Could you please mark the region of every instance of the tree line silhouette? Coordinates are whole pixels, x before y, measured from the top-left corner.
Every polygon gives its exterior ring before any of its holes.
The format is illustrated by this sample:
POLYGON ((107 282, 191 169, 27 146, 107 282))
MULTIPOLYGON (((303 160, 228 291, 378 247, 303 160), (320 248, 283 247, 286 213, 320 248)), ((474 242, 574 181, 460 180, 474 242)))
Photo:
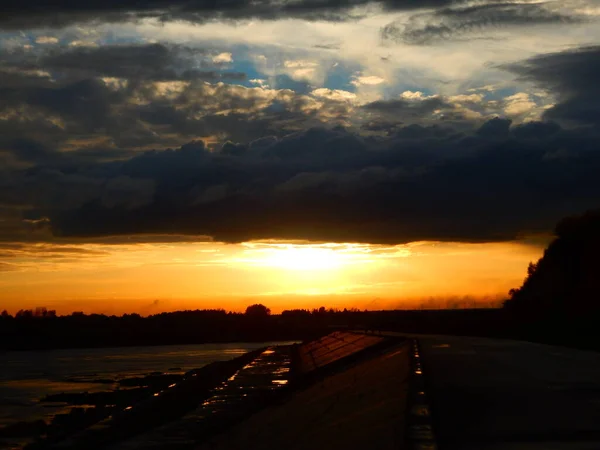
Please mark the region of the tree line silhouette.
POLYGON ((159 313, 145 317, 135 313, 121 315, 87 314, 80 312, 59 316, 56 311, 41 307, 31 310, 20 310, 14 316, 5 311, 0 314, 0 349, 33 349, 171 344, 254 341, 293 340, 309 338, 326 331, 331 324, 360 326, 360 310, 338 310, 322 308, 310 310, 287 310, 274 316, 268 307, 261 304, 249 305, 244 313, 233 312, 222 309, 192 310, 159 313))

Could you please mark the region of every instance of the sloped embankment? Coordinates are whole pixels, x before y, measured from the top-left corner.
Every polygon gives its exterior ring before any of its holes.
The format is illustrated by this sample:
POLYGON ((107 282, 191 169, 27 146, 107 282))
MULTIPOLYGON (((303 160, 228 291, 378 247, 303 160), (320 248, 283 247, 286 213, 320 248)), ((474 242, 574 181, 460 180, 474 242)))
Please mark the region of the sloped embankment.
POLYGON ((285 402, 262 410, 236 426, 195 448, 199 450, 225 450, 247 448, 266 450, 323 449, 333 450, 364 449, 396 450, 404 447, 404 428, 409 372, 409 349, 405 342, 379 337, 345 333, 330 335, 298 348, 299 353, 306 361, 300 363, 313 382, 290 393, 285 402))

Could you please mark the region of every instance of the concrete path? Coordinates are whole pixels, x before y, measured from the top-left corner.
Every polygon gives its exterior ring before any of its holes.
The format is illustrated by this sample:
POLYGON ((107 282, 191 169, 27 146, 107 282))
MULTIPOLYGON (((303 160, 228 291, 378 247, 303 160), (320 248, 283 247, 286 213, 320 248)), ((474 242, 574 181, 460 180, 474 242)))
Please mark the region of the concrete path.
POLYGON ((247 420, 199 447, 198 450, 225 450, 242 449, 265 450, 297 450, 316 449, 339 450, 398 450, 403 446, 408 372, 408 345, 389 348, 385 353, 359 363, 339 373, 332 375, 302 391, 297 392, 284 404, 268 408, 254 415, 247 420))
POLYGON ((600 449, 600 353, 516 341, 463 337, 422 337, 420 339, 422 358, 437 429, 437 436, 441 449, 496 450, 555 450, 600 449))

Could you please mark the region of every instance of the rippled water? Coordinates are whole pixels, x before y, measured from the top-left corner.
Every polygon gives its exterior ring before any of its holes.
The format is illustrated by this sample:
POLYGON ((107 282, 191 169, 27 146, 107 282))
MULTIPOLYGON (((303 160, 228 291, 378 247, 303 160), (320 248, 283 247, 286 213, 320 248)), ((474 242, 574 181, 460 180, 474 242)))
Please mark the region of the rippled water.
POLYGON ((289 352, 281 349, 269 347, 250 363, 239 370, 232 376, 214 389, 210 398, 203 402, 199 416, 208 416, 223 410, 228 410, 248 397, 256 395, 261 392, 280 389, 288 383, 291 362, 289 352))
POLYGON ((216 344, 115 348, 4 352, 0 357, 2 361, 0 373, 0 426, 21 420, 47 419, 63 409, 66 405, 54 404, 50 405, 39 403, 39 399, 49 394, 63 392, 102 391, 114 389, 117 385, 110 381, 135 376, 147 375, 152 372, 182 372, 201 367, 214 361, 230 359, 252 350, 266 346, 286 343, 234 343, 230 344, 216 344))

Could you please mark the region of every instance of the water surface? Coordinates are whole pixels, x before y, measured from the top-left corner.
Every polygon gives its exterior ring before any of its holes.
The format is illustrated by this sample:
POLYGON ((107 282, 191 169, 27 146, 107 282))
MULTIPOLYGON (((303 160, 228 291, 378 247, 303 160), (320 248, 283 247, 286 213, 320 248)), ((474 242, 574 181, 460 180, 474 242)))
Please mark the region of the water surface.
POLYGON ((231 359, 252 350, 270 345, 281 343, 240 343, 160 346, 86 349, 66 349, 42 351, 9 351, 2 354, 2 369, 0 373, 0 427, 16 421, 42 419, 47 420, 57 413, 65 409, 68 405, 39 403, 40 399, 49 394, 64 392, 90 392, 110 390, 117 388, 116 380, 149 374, 153 372, 182 373, 192 369, 202 367, 214 361, 231 359))

